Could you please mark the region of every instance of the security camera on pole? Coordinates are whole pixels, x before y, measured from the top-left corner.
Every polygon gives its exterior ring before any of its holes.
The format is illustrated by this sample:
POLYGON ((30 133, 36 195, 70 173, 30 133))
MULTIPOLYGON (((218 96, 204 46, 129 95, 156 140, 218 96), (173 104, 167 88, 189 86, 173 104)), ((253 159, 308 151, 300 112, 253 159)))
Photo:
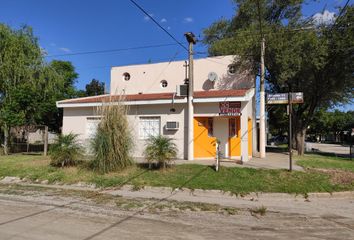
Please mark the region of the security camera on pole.
POLYGON ((193 137, 194 131, 193 118, 194 113, 193 98, 193 93, 194 89, 193 84, 193 45, 196 44, 196 40, 195 36, 192 32, 188 32, 184 34, 189 44, 189 49, 188 53, 189 55, 189 59, 188 88, 188 160, 193 160, 194 158, 194 135, 193 137))

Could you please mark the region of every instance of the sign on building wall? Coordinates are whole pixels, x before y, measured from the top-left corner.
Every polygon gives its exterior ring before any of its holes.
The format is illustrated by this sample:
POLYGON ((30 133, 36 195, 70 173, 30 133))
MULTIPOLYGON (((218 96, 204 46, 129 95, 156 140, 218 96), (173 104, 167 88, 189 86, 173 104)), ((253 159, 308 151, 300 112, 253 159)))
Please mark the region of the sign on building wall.
POLYGON ((219 105, 219 115, 222 116, 240 116, 241 114, 241 102, 220 102, 219 105))

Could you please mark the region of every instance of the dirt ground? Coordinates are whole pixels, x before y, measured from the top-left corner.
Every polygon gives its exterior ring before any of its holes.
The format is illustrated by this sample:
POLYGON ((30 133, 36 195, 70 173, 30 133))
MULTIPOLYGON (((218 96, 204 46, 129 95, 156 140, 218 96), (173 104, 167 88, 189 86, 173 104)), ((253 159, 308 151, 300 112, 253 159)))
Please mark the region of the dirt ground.
POLYGON ((354 200, 352 195, 346 195, 327 198, 320 197, 306 198, 290 198, 283 195, 274 195, 255 199, 251 198, 239 199, 235 198, 233 204, 220 204, 191 202, 152 198, 132 198, 94 192, 19 186, 15 185, 0 185, 0 239, 80 239, 84 240, 93 239, 291 239, 354 239, 354 200))

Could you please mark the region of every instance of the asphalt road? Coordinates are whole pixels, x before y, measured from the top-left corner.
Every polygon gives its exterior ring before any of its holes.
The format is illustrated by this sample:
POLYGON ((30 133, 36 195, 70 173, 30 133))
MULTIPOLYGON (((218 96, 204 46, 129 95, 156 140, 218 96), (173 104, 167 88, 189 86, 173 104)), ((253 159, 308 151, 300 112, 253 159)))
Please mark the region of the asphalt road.
MULTIPOLYGON (((354 199, 338 198, 338 205, 332 203, 328 205, 326 200, 319 201, 315 211, 297 211, 305 201, 298 201, 299 205, 294 201, 288 203, 288 209, 284 212, 284 204, 278 212, 274 207, 263 216, 252 213, 246 208, 242 209, 235 215, 230 215, 208 212, 174 212, 168 211, 156 213, 150 213, 135 211, 125 211, 103 204, 92 203, 76 197, 33 193, 20 195, 8 193, 0 193, 0 240, 19 239, 35 240, 78 239, 82 240, 97 239, 213 239, 342 239, 354 239, 354 210, 354 199), (336 207, 342 210, 336 211, 336 207)), ((329 201, 337 201, 335 198, 329 201)))
POLYGON ((307 147, 309 150, 313 149, 316 151, 318 151, 324 153, 329 153, 334 154, 340 156, 346 157, 350 157, 350 150, 349 146, 343 146, 338 144, 334 144, 318 143, 306 142, 307 146, 307 147))

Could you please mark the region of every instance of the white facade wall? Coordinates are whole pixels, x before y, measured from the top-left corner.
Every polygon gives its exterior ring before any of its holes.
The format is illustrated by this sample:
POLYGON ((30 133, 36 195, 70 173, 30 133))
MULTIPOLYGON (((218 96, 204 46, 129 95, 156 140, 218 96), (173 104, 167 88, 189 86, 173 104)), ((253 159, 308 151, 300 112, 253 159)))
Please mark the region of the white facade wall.
MULTIPOLYGON (((145 145, 145 140, 139 138, 139 121, 140 117, 160 117, 160 134, 173 138, 179 151, 178 158, 182 159, 185 158, 186 151, 185 141, 186 135, 184 134, 186 125, 184 121, 186 119, 185 115, 186 113, 183 108, 186 104, 173 105, 176 111, 174 113, 170 112, 171 104, 163 104, 159 105, 138 105, 129 107, 128 120, 134 141, 133 157, 143 157, 145 145), (166 130, 165 125, 167 121, 179 121, 179 130, 166 130)), ((86 147, 89 144, 88 125, 92 118, 99 118, 95 107, 87 107, 85 108, 64 108, 63 125, 63 134, 74 133, 79 135, 79 139, 86 147)))
MULTIPOLYGON (((111 70, 111 94, 131 94, 168 93, 176 91, 176 86, 184 83, 185 73, 184 61, 145 64, 128 66, 114 67, 111 70), (163 80, 167 80, 168 84, 166 88, 162 88, 159 83, 163 80), (130 73, 130 81, 124 80, 123 73, 130 73)), ((157 104, 155 100, 153 104, 141 105, 130 105, 128 119, 134 140, 134 157, 143 157, 145 145, 145 140, 139 139, 139 117, 160 117, 160 133, 173 138, 179 150, 178 158, 187 159, 187 145, 188 141, 187 136, 188 131, 187 120, 187 103, 175 103, 173 107, 177 110, 173 113, 169 110, 172 106, 172 99, 170 104, 157 104), (179 130, 175 131, 166 131, 165 126, 167 121, 179 121, 179 130)), ((234 56, 223 56, 195 60, 194 65, 194 91, 201 91, 252 88, 254 84, 254 76, 247 71, 242 72, 238 71, 234 74, 228 73, 228 67, 234 63, 234 56), (208 81, 208 73, 215 72, 219 78, 214 82, 208 81)), ((62 132, 65 134, 72 132, 79 135, 79 139, 87 145, 89 141, 88 125, 98 117, 97 112, 97 107, 84 107, 76 106, 74 107, 64 107, 63 126, 62 132)), ((247 122, 248 118, 253 118, 252 103, 252 96, 248 96, 246 101, 242 101, 242 114, 241 121, 242 141, 241 152, 247 155, 247 122)), ((195 103, 194 104, 194 116, 219 117, 219 102, 195 103)), ((223 129, 222 125, 218 126, 227 134, 226 125, 223 129)), ((226 97, 221 101, 231 101, 226 97)))
MULTIPOLYGON (((173 138, 179 151, 178 156, 179 159, 183 159, 187 158, 187 104, 174 104, 175 112, 170 111, 172 104, 158 104, 154 105, 141 105, 129 106, 128 119, 134 140, 134 144, 133 157, 144 157, 145 140, 139 138, 139 121, 140 117, 160 117, 160 134, 173 138), (164 128, 167 121, 175 121, 179 122, 179 129, 174 131, 168 131, 164 128)), ((89 143, 88 123, 94 118, 98 118, 97 109, 96 107, 82 107, 80 108, 64 108, 63 124, 62 134, 74 133, 79 135, 79 140, 87 147, 89 143)), ((242 136, 242 143, 244 146, 243 150, 247 152, 248 147, 247 142, 247 119, 252 117, 252 99, 248 102, 242 102, 241 131, 243 131, 242 136)), ((219 117, 219 103, 195 103, 195 117, 219 117)), ((228 137, 228 129, 225 124, 225 137, 228 137)))
MULTIPOLYGON (((183 61, 170 62, 172 63, 167 62, 152 64, 145 64, 128 66, 114 67, 111 70, 111 95, 124 93, 126 94, 151 93, 156 93, 175 92, 177 84, 178 85, 184 84, 185 74, 185 62, 183 61), (168 84, 167 88, 162 88, 159 83, 163 80, 167 80, 168 84), (129 73, 131 78, 128 81, 124 80, 124 73, 129 73)), ((234 74, 228 74, 228 66, 234 63, 234 56, 223 56, 221 57, 215 57, 199 59, 194 60, 194 91, 206 91, 214 89, 234 89, 249 88, 253 86, 253 76, 247 71, 238 71, 234 74), (215 72, 219 79, 213 83, 208 79, 208 75, 211 72, 215 72)))

